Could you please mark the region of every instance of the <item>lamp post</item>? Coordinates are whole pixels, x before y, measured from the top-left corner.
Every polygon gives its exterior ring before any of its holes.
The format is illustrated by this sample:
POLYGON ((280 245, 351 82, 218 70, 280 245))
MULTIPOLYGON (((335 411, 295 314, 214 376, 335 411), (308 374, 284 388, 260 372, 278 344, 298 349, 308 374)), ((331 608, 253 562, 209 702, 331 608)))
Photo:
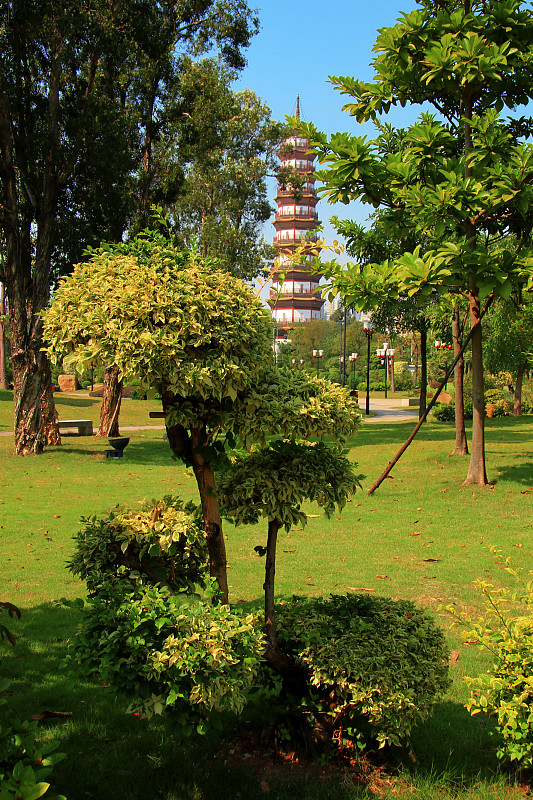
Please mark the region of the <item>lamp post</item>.
POLYGON ((365 414, 369 416, 369 383, 370 361, 370 348, 371 338, 373 333, 372 328, 372 324, 369 319, 365 319, 363 323, 364 331, 367 338, 367 364, 366 387, 366 395, 365 414))
POLYGON ((340 357, 340 371, 339 382, 344 388, 345 382, 345 378, 344 361, 344 357, 342 354, 340 357))
POLYGON ((389 371, 391 378, 391 390, 394 394, 395 391, 394 370, 394 359, 395 349, 391 347, 388 351, 388 363, 389 371))
POLYGON ((320 360, 323 356, 323 350, 318 350, 314 349, 313 352, 313 358, 317 358, 317 379, 319 376, 319 370, 320 360))
POLYGON ((388 343, 384 342, 382 348, 377 348, 376 352, 378 357, 381 359, 381 364, 385 366, 386 377, 385 378, 385 400, 388 396, 387 391, 389 370, 388 351, 388 343))
POLYGON ((358 355, 358 353, 352 352, 350 356, 349 355, 349 360, 352 366, 351 383, 351 390, 353 391, 355 387, 354 388, 355 376, 355 363, 357 359, 358 355))
MULTIPOLYGON (((435 340, 435 346, 436 350, 443 349, 450 350, 452 349, 452 345, 440 340, 435 340)), ((448 370, 448 359, 446 356, 445 365, 445 376, 447 376, 448 370)), ((445 391, 447 391, 447 379, 445 385, 445 391)))

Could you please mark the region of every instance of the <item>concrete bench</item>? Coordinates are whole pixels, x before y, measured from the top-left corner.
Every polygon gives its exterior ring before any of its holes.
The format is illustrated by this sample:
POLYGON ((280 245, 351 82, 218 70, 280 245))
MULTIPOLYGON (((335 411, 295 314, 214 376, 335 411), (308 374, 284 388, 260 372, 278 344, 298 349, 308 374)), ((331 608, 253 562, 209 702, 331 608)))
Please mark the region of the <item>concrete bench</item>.
POLYGON ((93 436, 93 424, 91 420, 80 419, 78 420, 62 420, 58 422, 60 433, 62 433, 67 429, 77 428, 77 435, 82 436, 93 436))

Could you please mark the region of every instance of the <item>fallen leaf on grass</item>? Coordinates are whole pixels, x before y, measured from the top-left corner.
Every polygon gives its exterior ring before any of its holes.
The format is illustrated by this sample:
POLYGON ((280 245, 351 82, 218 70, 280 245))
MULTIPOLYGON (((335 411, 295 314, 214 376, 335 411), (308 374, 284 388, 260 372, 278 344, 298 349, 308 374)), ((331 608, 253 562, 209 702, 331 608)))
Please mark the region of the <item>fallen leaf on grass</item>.
POLYGON ((48 718, 58 718, 71 717, 73 712, 56 712, 47 710, 34 715, 31 718, 32 720, 37 721, 48 718))
POLYGON ((372 592, 376 590, 374 588, 362 587, 355 587, 347 586, 348 591, 363 591, 372 592))
POLYGON ((411 532, 410 536, 420 536, 421 534, 422 533, 416 531, 412 533, 411 532))
POLYGON ((296 550, 283 550, 284 553, 288 553, 291 554, 296 552, 296 550))
POLYGON ((431 558, 423 559, 424 562, 438 562, 442 560, 440 556, 439 558, 431 558))
POLYGON ((454 663, 458 661, 460 655, 458 651, 452 651, 451 650, 449 659, 450 663, 454 663))
POLYGON ((391 578, 387 575, 383 575, 379 574, 375 577, 382 579, 386 579, 391 580, 391 578))
POLYGON ((521 490, 521 494, 526 494, 533 493, 533 488, 529 488, 529 489, 522 491, 521 490))

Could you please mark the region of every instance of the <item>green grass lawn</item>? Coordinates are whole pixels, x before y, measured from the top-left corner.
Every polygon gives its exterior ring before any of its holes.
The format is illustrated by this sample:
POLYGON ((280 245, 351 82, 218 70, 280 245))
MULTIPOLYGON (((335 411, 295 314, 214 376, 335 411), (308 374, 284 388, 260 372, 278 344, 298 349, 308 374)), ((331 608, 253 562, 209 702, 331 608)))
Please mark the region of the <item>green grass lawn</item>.
MULTIPOLYGON (((453 425, 428 423, 386 481, 371 498, 359 491, 339 517, 328 521, 310 505, 307 528, 280 534, 276 580, 278 596, 329 594, 357 590, 412 599, 432 610, 446 629, 454 656, 451 666, 453 686, 430 720, 415 731, 413 745, 416 762, 402 751, 367 784, 339 772, 327 779, 318 771, 306 777, 278 766, 259 773, 246 758, 236 760, 217 737, 184 743, 170 718, 149 725, 125 713, 125 704, 93 683, 72 683, 59 666, 79 620, 79 612, 57 601, 83 596, 83 585, 66 571, 65 564, 72 551, 72 538, 81 516, 106 513, 116 503, 133 505, 143 498, 175 493, 195 499, 195 479, 173 460, 160 430, 133 431, 123 460, 104 460, 106 441, 93 437, 64 437, 62 446, 37 457, 13 457, 11 437, 0 437, 0 521, 1 597, 21 607, 23 620, 10 624, 21 636, 14 652, 0 644, 2 662, 16 676, 14 702, 25 717, 46 709, 72 712, 72 718, 43 726, 44 735, 59 738, 68 758, 53 770, 53 787, 73 800, 143 799, 188 800, 258 797, 282 798, 356 798, 387 797, 447 800, 520 797, 519 789, 497 771, 489 720, 469 716, 462 705, 467 695, 462 676, 485 669, 488 657, 463 641, 461 634, 437 608, 444 602, 475 613, 481 602, 471 580, 478 577, 499 581, 503 572, 486 546, 499 545, 518 567, 533 568, 532 538, 533 464, 531 453, 533 417, 487 419, 487 469, 494 488, 463 487, 468 460, 449 456, 454 444, 453 425)), ((236 529, 226 525, 231 600, 249 605, 261 604, 264 563, 253 549, 266 541, 266 526, 236 529)), ((350 443, 352 456, 370 487, 411 430, 413 423, 374 423, 364 426, 350 443)), ((97 420, 99 400, 60 397, 66 417, 81 415, 97 420)), ((125 400, 121 424, 147 424, 148 412, 159 405, 125 400)), ((9 426, 10 398, 0 398, 0 426, 9 426)))

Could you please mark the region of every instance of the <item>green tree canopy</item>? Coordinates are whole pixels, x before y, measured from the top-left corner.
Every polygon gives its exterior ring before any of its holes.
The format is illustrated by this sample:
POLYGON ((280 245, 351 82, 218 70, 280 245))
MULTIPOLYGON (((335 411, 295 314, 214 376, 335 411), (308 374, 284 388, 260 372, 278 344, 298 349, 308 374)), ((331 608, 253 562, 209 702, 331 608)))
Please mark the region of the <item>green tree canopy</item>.
POLYGON ((375 80, 366 83, 350 77, 331 78, 336 88, 350 98, 344 108, 359 122, 374 121, 378 132, 374 139, 337 133, 329 139, 310 125, 301 125, 326 169, 318 173, 328 200, 346 202, 356 198, 401 215, 403 222, 428 243, 374 265, 354 265, 353 286, 359 286, 359 275, 363 273, 374 301, 382 286, 392 279, 423 302, 435 290, 460 292, 469 299, 472 348, 474 417, 470 466, 466 482, 481 484, 487 482, 484 453, 484 411, 481 326, 482 301, 493 296, 509 297, 514 283, 531 280, 533 253, 529 241, 533 203, 533 146, 523 141, 533 129, 529 120, 505 120, 499 115, 505 106, 513 111, 533 98, 533 12, 520 0, 443 0, 437 4, 429 0, 419 0, 417 10, 402 15, 395 26, 381 29, 375 47, 375 80), (392 106, 429 103, 436 113, 423 112, 417 122, 405 130, 392 128, 383 118, 392 106), (511 231, 519 237, 519 247, 511 252, 504 239, 511 231))

